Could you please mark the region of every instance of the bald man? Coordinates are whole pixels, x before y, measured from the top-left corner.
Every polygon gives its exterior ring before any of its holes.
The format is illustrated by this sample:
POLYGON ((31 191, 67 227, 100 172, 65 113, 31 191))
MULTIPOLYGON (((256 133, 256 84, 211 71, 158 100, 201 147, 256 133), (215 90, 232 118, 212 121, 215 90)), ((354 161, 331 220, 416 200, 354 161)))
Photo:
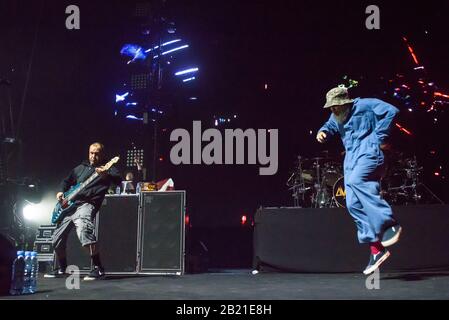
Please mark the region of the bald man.
POLYGON ((71 187, 86 180, 95 172, 100 175, 85 187, 74 199, 76 207, 76 211, 66 215, 58 224, 53 235, 53 244, 60 267, 45 275, 45 277, 52 278, 57 278, 66 276, 66 269, 67 265, 66 254, 66 243, 69 232, 75 227, 78 238, 82 245, 88 252, 91 257, 93 267, 89 275, 84 278, 84 280, 95 280, 104 278, 105 275, 96 243, 94 218, 100 207, 107 191, 111 184, 119 185, 121 181, 121 177, 117 169, 113 165, 108 171, 102 166, 105 164, 104 157, 104 145, 97 142, 89 146, 88 160, 84 161, 72 170, 68 176, 62 181, 60 189, 56 196, 57 200, 62 202, 64 196, 64 192, 68 191, 71 187))

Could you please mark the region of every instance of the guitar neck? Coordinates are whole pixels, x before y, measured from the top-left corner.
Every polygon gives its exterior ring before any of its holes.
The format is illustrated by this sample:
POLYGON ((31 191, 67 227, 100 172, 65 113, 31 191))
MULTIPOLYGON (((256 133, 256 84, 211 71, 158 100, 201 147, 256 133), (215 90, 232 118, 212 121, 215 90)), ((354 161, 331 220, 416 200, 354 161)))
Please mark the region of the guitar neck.
POLYGON ((79 187, 72 192, 70 194, 67 198, 68 201, 70 201, 80 192, 89 184, 96 178, 100 175, 96 172, 94 172, 91 176, 82 183, 79 186, 79 187))

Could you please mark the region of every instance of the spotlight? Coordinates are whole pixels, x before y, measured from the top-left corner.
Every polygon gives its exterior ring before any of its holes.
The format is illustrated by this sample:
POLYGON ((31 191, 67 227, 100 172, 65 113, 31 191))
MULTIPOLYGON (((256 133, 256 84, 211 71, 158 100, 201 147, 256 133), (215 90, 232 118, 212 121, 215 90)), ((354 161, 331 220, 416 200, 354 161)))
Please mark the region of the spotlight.
POLYGON ((38 212, 37 207, 38 206, 30 203, 26 205, 25 205, 23 209, 23 215, 26 220, 33 220, 36 216, 38 212))
POLYGON ((123 101, 124 101, 129 94, 129 92, 127 92, 121 95, 117 94, 116 95, 116 103, 123 101))
POLYGON ((182 49, 187 48, 190 46, 188 45, 182 45, 184 46, 177 47, 169 50, 162 53, 162 55, 167 55, 165 54, 171 53, 175 51, 181 50, 182 49))
POLYGON ((127 167, 135 167, 136 165, 135 160, 137 160, 139 164, 142 164, 144 160, 144 150, 142 149, 137 149, 135 148, 127 151, 126 163, 127 167))
POLYGON ((139 118, 133 115, 127 115, 126 117, 127 119, 136 120, 142 121, 144 120, 143 118, 139 118))
POLYGON ((190 73, 196 72, 200 69, 198 68, 190 68, 188 69, 182 70, 175 73, 176 76, 185 74, 190 73))

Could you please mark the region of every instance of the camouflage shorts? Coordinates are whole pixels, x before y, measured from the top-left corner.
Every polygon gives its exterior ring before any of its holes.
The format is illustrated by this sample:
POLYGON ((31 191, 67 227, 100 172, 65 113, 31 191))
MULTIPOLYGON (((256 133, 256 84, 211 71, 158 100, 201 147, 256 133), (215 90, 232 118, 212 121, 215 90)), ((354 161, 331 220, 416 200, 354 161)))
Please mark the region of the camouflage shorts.
POLYGON ((65 216, 61 222, 57 226, 53 234, 53 238, 52 240, 54 248, 63 248, 65 249, 68 236, 72 228, 75 226, 76 232, 82 246, 85 246, 96 243, 95 227, 94 220, 97 209, 92 204, 84 203, 77 208, 75 212, 70 215, 65 216))

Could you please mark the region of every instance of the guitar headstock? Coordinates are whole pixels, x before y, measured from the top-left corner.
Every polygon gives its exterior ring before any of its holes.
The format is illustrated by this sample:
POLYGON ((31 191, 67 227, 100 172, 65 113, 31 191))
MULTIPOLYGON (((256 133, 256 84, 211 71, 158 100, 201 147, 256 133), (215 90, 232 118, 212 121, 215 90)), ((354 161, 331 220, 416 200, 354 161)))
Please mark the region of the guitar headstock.
POLYGON ((118 156, 116 156, 107 163, 104 165, 104 169, 107 170, 111 168, 112 166, 113 165, 119 161, 120 157, 118 156))

